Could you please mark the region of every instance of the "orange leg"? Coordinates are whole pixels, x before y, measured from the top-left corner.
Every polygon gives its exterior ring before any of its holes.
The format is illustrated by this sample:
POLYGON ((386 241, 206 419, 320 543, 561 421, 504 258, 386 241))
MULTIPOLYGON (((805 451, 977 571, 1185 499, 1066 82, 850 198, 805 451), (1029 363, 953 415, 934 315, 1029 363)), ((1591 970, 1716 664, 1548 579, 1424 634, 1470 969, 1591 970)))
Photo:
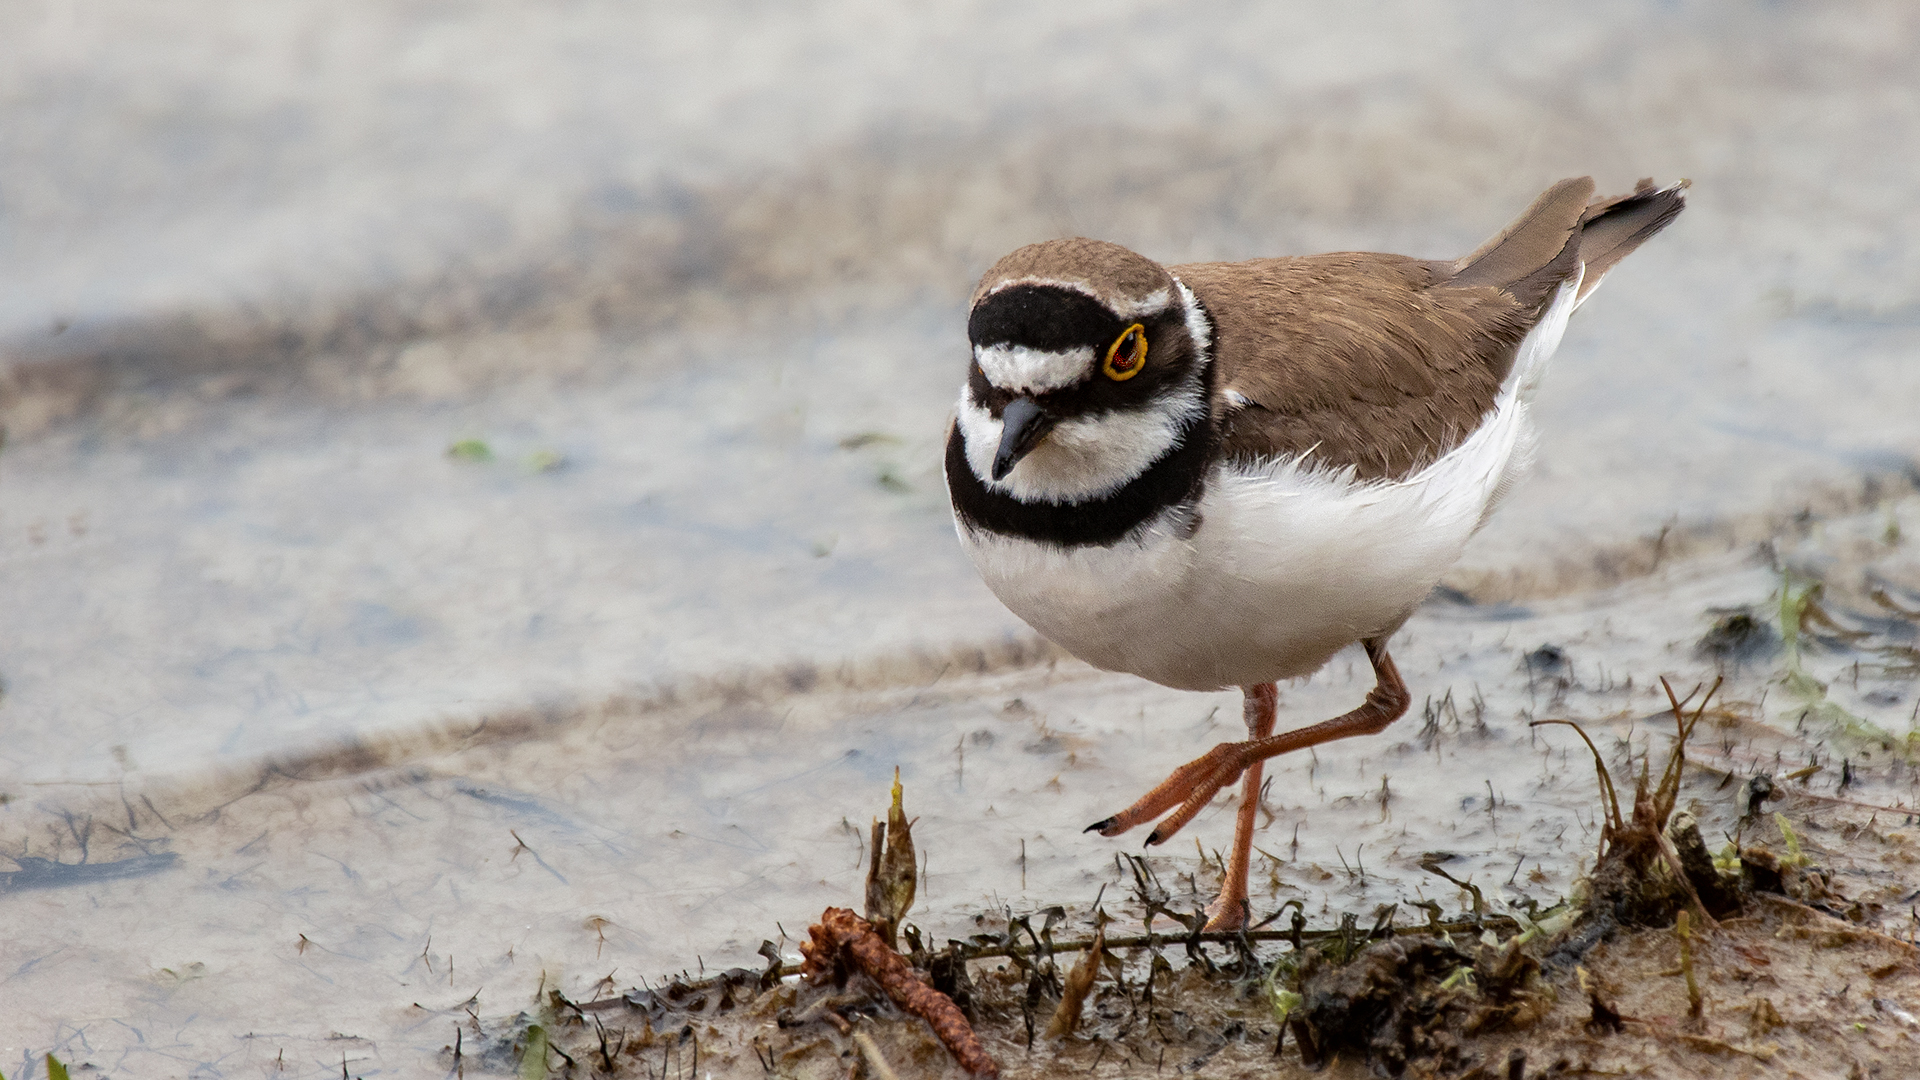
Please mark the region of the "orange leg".
MULTIPOLYGON (((1263 762, 1256 761, 1248 766, 1242 777, 1242 801, 1238 811, 1232 855, 1219 896, 1208 908, 1207 930, 1231 930, 1247 925, 1250 913, 1247 886, 1252 834, 1255 827, 1263 774, 1263 762)), ((1244 688, 1243 716, 1251 742, 1271 736, 1276 721, 1278 696, 1276 684, 1270 682, 1244 688)))
POLYGON ((1263 762, 1267 758, 1349 737, 1379 733, 1407 711, 1411 698, 1381 638, 1362 642, 1376 675, 1376 685, 1359 708, 1334 719, 1278 735, 1272 735, 1276 697, 1272 683, 1244 688, 1249 741, 1219 744, 1208 753, 1176 770, 1167 780, 1125 810, 1087 828, 1110 838, 1174 810, 1154 828, 1145 842, 1155 846, 1172 837, 1225 787, 1244 775, 1243 801, 1238 814, 1233 857, 1220 897, 1210 908, 1208 929, 1228 929, 1245 924, 1247 914, 1246 879, 1263 762))

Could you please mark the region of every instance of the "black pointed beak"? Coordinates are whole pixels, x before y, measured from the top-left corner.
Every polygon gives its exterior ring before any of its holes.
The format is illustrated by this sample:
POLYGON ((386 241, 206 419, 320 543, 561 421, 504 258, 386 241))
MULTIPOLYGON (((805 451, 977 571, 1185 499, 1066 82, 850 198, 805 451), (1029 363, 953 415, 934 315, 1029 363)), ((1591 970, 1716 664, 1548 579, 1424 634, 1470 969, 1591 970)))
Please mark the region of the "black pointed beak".
POLYGON ((1001 481, 1021 459, 1028 454, 1051 429, 1057 421, 1030 398, 1022 396, 1014 399, 1005 406, 1002 416, 1003 435, 995 456, 992 469, 992 480, 1001 481))

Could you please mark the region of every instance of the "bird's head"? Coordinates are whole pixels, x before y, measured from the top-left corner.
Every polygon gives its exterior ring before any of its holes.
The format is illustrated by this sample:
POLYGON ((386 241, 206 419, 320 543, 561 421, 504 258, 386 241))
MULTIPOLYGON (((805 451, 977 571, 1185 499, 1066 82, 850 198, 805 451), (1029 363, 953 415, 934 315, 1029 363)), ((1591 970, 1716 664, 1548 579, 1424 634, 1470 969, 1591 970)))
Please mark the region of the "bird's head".
POLYGON ((1193 295, 1163 266, 1116 244, 1071 238, 1027 246, 1008 255, 987 272, 975 292, 968 322, 973 359, 958 410, 969 466, 982 481, 1024 502, 1075 503, 1097 498, 1126 484, 1182 442, 1206 413, 1205 383, 1210 328, 1193 295))

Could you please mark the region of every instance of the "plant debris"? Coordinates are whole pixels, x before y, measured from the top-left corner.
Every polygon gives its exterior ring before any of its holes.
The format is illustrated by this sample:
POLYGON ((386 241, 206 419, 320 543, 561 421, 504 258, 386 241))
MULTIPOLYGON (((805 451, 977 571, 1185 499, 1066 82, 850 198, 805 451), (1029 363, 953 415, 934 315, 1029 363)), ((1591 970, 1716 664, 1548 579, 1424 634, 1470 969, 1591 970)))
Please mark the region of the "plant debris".
POLYGON ((869 923, 846 908, 828 908, 810 931, 810 940, 801 946, 806 962, 802 974, 816 983, 828 980, 844 984, 847 963, 876 982, 898 1007, 924 1020, 962 1068, 977 1075, 998 1076, 1001 1070, 979 1041, 967 1019, 946 995, 919 981, 905 960, 885 944, 869 923))
MULTIPOLYGON (((1708 688, 1690 717, 1684 708, 1700 691, 1697 687, 1684 701, 1662 679, 1677 727, 1676 740, 1656 784, 1650 786, 1645 767, 1637 780, 1630 817, 1621 810, 1618 794, 1597 749, 1580 726, 1569 721, 1552 720, 1536 721, 1534 726, 1557 724, 1572 727, 1592 751, 1599 776, 1604 814, 1600 855, 1588 881, 1585 921, 1593 924, 1589 945, 1603 937, 1613 926, 1670 926, 1680 904, 1690 905, 1706 927, 1717 926, 1689 874, 1687 860, 1668 834, 1686 762, 1685 747, 1720 682, 1708 688)), ((1705 849, 1694 828, 1694 836, 1682 838, 1686 847, 1705 849)), ((1716 875, 1705 883, 1718 898, 1722 891, 1716 875)), ((1709 858, 1705 872, 1714 874, 1709 858)), ((1562 959, 1579 959, 1577 953, 1562 959)))

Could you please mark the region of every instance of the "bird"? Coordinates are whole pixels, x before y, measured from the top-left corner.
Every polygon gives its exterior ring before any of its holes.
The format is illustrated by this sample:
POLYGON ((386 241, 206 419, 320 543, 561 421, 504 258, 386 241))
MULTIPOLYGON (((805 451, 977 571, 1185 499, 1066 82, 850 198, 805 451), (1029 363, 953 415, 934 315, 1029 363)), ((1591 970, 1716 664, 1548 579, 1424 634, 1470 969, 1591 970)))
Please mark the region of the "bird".
POLYGON ((1554 183, 1508 226, 1467 255, 1449 262, 1361 251, 1167 266, 1115 243, 1078 237, 1031 243, 1001 258, 978 280, 966 319, 972 358, 947 435, 943 467, 960 542, 990 591, 1021 620, 1086 664, 1188 691, 1242 690, 1246 740, 1219 744, 1089 831, 1112 837, 1157 819, 1146 843, 1165 843, 1236 779, 1242 786, 1231 858, 1205 929, 1239 930, 1251 916, 1246 881, 1265 759, 1387 729, 1412 701, 1387 642, 1431 592, 1531 461, 1533 397, 1572 314, 1619 262, 1683 210, 1689 181, 1596 199, 1591 177, 1554 183), (1278 682, 1308 676, 1355 643, 1364 650, 1376 683, 1354 710, 1277 735, 1278 682))

